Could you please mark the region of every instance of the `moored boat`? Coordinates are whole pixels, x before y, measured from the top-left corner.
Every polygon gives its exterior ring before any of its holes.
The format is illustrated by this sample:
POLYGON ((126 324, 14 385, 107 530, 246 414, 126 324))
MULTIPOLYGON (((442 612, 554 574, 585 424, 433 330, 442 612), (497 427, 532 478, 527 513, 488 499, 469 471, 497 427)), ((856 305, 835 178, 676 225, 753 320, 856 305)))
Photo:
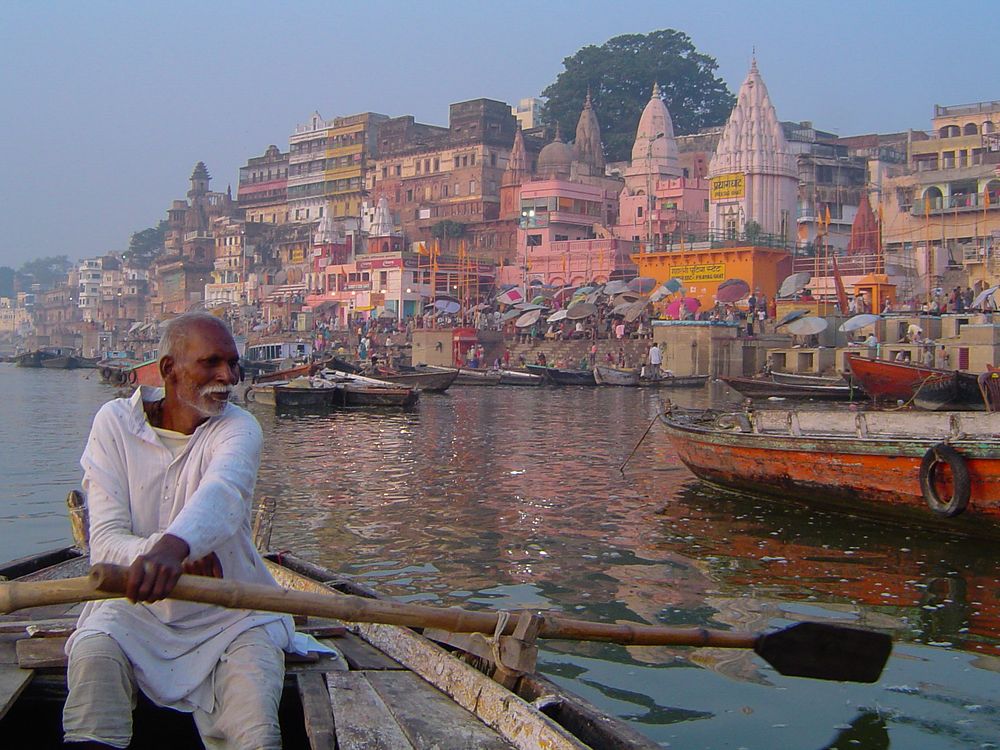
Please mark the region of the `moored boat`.
MULTIPOLYGON (((534 672, 533 647, 521 648, 513 637, 503 636, 504 648, 489 649, 489 637, 425 630, 447 646, 443 646, 408 627, 347 622, 310 616, 295 625, 299 631, 311 634, 337 654, 313 654, 306 660, 287 657, 280 720, 285 750, 376 747, 451 750, 470 748, 519 748, 652 750, 659 746, 623 723, 534 672)), ((65 640, 73 632, 80 603, 25 609, 4 618, 0 640, 8 657, 0 662, 0 730, 6 738, 32 738, 26 745, 38 750, 63 747, 60 717, 66 694, 65 640)), ((279 585, 293 593, 305 592, 343 599, 345 594, 371 600, 372 606, 393 607, 395 603, 336 573, 286 552, 265 555, 267 567, 279 585)), ((201 746, 191 716, 156 707, 142 699, 134 715, 134 749, 201 746)), ((89 566, 83 540, 81 546, 52 551, 0 565, 0 575, 18 583, 74 579, 86 574, 89 566)), ((255 526, 260 547, 265 547, 268 533, 259 520, 255 526)))
POLYGON ((705 375, 697 375, 679 376, 668 373, 662 374, 656 379, 640 378, 640 386, 647 387, 686 388, 692 388, 703 387, 709 380, 711 376, 705 375))
POLYGON ((250 403, 260 403, 273 406, 277 409, 328 409, 338 405, 346 405, 342 386, 319 378, 300 377, 291 381, 283 381, 253 384, 246 392, 245 400, 250 403))
POLYGON ((540 385, 544 382, 544 378, 536 374, 531 373, 526 370, 510 369, 501 369, 500 385, 529 386, 536 386, 540 385))
POLYGON ((542 376, 548 384, 559 385, 573 385, 596 386, 597 384, 592 370, 549 367, 541 365, 529 365, 525 365, 530 373, 542 376))
POLYGON ((595 380, 598 385, 620 386, 635 387, 640 384, 640 369, 622 369, 601 365, 596 365, 593 370, 593 375, 595 380))
POLYGON ((780 498, 795 498, 875 515, 890 515, 966 533, 996 535, 1000 530, 1000 438, 995 417, 969 412, 870 411, 856 412, 808 409, 724 412, 668 410, 662 417, 669 438, 682 462, 700 479, 725 488, 780 498))
POLYGON ((417 389, 369 377, 337 370, 324 369, 321 374, 323 378, 335 383, 342 389, 340 405, 348 407, 387 407, 410 408, 418 402, 420 393, 417 389))
POLYGON ((73 354, 62 354, 42 359, 40 363, 43 368, 52 369, 76 369, 81 366, 79 358, 73 354))
POLYGON ((772 370, 769 373, 770 378, 776 382, 803 385, 844 385, 846 381, 842 376, 826 376, 812 375, 797 373, 790 373, 772 370))
POLYGON ((970 409, 980 410, 985 407, 975 374, 892 361, 873 359, 852 354, 847 357, 853 381, 875 400, 899 401, 908 402, 912 399, 920 408, 965 410, 970 409))
POLYGON ((470 368, 462 367, 459 371, 458 375, 453 384, 457 386, 494 386, 499 385, 502 379, 502 371, 477 368, 470 368))
POLYGON ((313 375, 325 366, 321 363, 305 363, 291 368, 265 373, 255 375, 253 379, 253 383, 264 383, 288 381, 298 377, 307 377, 313 375))
POLYGON ((416 389, 423 391, 439 393, 445 392, 455 381, 460 371, 455 368, 443 368, 424 365, 404 370, 392 370, 379 368, 374 374, 379 379, 416 389))
POLYGON ((719 377, 721 381, 744 396, 751 398, 769 398, 773 397, 793 399, 849 400, 857 396, 863 397, 863 394, 857 394, 847 382, 832 385, 822 384, 818 385, 786 382, 779 382, 768 376, 757 378, 735 377, 719 377))
POLYGON ((154 387, 163 387, 163 382, 159 368, 159 360, 154 358, 132 367, 127 371, 126 378, 127 383, 134 386, 143 385, 154 387))

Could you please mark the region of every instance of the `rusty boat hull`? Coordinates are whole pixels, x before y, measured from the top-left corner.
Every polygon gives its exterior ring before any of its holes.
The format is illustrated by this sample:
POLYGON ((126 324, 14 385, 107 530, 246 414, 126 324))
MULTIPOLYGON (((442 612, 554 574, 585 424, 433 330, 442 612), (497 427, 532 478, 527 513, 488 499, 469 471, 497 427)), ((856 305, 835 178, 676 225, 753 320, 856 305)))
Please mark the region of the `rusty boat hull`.
MULTIPOLYGON (((1000 537, 1000 416, 965 412, 842 412, 818 409, 684 412, 675 409, 661 415, 669 439, 682 462, 702 481, 730 490, 787 500, 792 499, 874 517, 893 518, 977 536, 1000 537), (925 457, 944 444, 957 453, 968 475, 968 503, 956 512, 946 514, 929 503, 920 479, 925 457)), ((950 472, 931 469, 930 485, 937 497, 955 494, 950 472)))

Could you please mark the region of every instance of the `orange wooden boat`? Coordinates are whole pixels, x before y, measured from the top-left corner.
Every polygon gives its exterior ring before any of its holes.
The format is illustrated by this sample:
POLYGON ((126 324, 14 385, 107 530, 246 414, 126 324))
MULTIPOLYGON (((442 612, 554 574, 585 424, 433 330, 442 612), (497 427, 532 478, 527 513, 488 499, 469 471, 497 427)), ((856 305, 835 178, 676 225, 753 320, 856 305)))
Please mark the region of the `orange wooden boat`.
POLYGON ((159 359, 150 359, 129 369, 126 378, 128 384, 133 385, 143 385, 155 387, 163 387, 163 381, 159 371, 159 359))
POLYGON ((750 410, 739 412, 685 411, 672 408, 660 416, 679 458, 702 480, 727 489, 780 498, 795 498, 878 516, 890 516, 933 524, 938 528, 979 535, 1000 536, 1000 417, 972 412, 837 411, 814 409, 778 410, 750 410))
POLYGON ((307 363, 290 368, 257 375, 253 380, 254 383, 264 383, 284 381, 288 381, 298 377, 308 377, 317 373, 324 365, 324 363, 307 363))
POLYGON ((914 399, 921 408, 980 409, 984 407, 975 374, 887 360, 871 359, 854 354, 847 356, 853 382, 859 386, 874 400, 907 401, 914 399))

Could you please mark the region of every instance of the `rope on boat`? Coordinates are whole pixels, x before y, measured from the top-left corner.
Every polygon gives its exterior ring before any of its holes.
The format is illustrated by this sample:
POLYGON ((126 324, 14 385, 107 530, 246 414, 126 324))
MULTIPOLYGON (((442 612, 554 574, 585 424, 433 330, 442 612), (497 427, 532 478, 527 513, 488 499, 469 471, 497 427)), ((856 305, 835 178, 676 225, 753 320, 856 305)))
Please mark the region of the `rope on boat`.
POLYGON ((500 639, 510 619, 510 612, 506 610, 500 610, 497 614, 497 621, 493 636, 490 640, 491 649, 494 662, 497 666, 501 666, 501 654, 500 639))
POLYGON ((619 470, 623 477, 625 475, 624 471, 625 467, 638 449, 651 429, 653 425, 663 414, 662 412, 656 414, 650 422, 645 431, 628 456, 622 464, 620 465, 619 470))
POLYGON ((913 394, 905 403, 892 407, 886 408, 886 411, 894 411, 903 409, 911 405, 925 385, 937 377, 935 374, 931 374, 922 380, 919 386, 914 390, 913 394))

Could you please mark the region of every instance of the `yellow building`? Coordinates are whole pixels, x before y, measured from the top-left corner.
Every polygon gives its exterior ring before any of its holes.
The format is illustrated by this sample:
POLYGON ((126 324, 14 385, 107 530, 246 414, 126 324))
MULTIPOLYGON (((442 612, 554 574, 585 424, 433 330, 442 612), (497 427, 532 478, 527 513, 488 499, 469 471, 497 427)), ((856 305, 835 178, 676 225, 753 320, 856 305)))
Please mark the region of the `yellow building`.
POLYGON ((716 293, 720 284, 727 279, 741 279, 749 284, 751 291, 774 298, 783 275, 779 270, 779 265, 791 256, 785 248, 733 243, 715 243, 703 242, 689 249, 665 252, 639 253, 631 256, 638 267, 639 276, 651 277, 662 283, 675 277, 684 282, 683 292, 685 296, 699 299, 702 311, 714 307, 716 293))
POLYGON ((888 254, 897 253, 915 259, 918 274, 927 280, 928 289, 941 284, 949 272, 964 271, 969 285, 979 281, 991 284, 1000 272, 1000 100, 957 106, 935 106, 932 131, 922 138, 912 138, 909 144, 908 173, 886 177, 882 185, 883 243, 888 254))
POLYGON ((289 141, 287 200, 289 219, 294 222, 316 221, 326 216, 337 217, 359 217, 364 190, 364 178, 367 160, 374 156, 378 125, 389 118, 384 115, 368 112, 326 121, 315 112, 308 123, 297 126, 289 141))

